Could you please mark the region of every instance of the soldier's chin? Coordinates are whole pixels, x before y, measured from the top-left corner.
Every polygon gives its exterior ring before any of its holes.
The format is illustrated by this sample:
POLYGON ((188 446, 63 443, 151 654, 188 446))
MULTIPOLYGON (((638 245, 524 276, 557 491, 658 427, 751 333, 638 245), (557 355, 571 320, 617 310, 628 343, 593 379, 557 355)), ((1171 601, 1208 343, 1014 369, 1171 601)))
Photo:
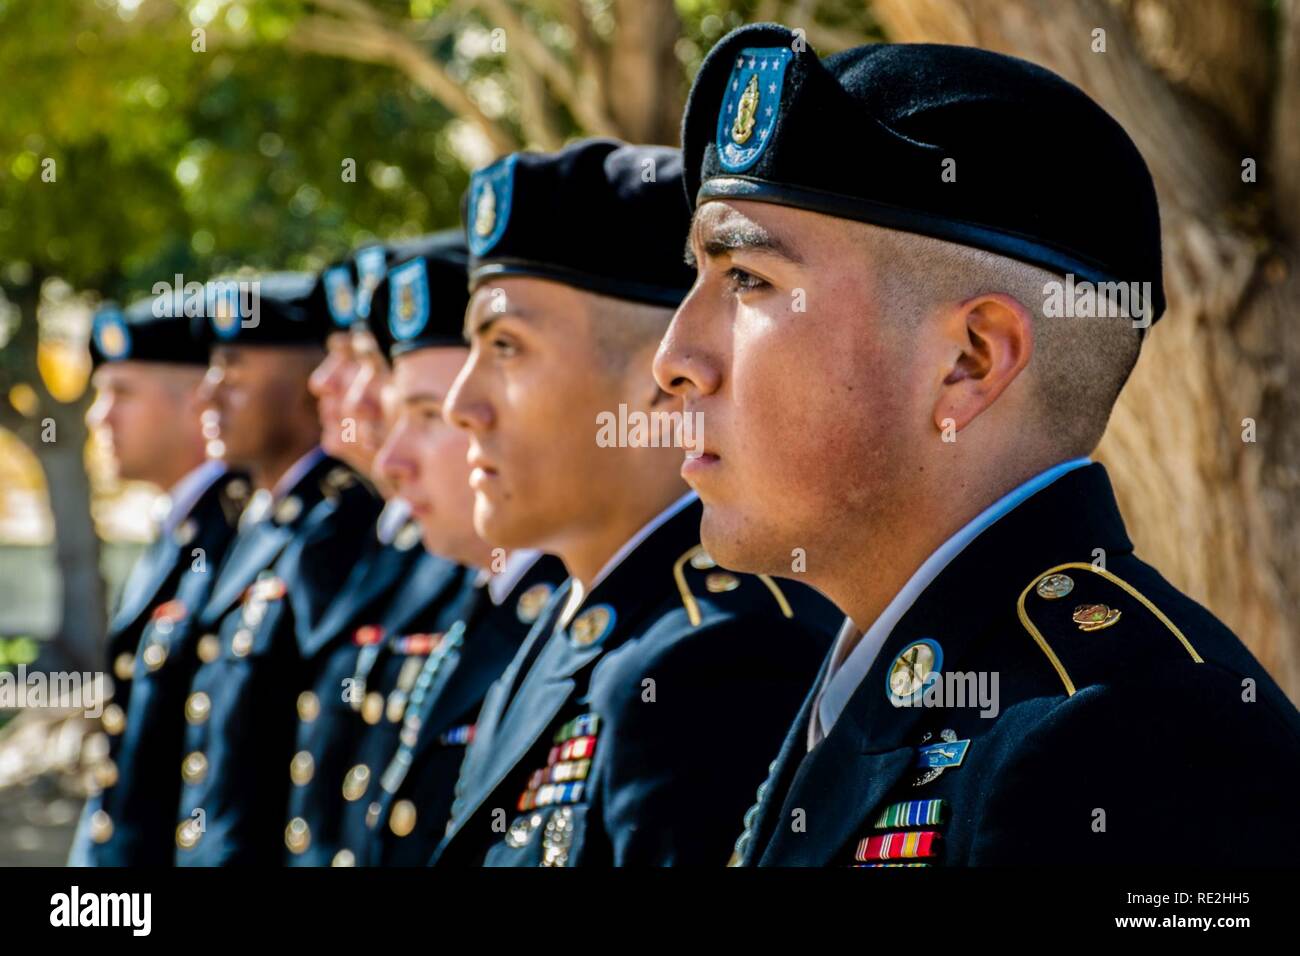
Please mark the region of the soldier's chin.
POLYGON ((700 534, 701 544, 718 565, 731 570, 750 573, 769 573, 771 569, 763 559, 765 552, 757 542, 749 541, 745 533, 745 523, 734 510, 704 503, 700 534))
POLYGON ((475 532, 482 540, 489 542, 496 546, 508 548, 519 547, 514 542, 514 533, 516 522, 511 519, 509 509, 482 491, 476 491, 474 505, 473 521, 475 532))

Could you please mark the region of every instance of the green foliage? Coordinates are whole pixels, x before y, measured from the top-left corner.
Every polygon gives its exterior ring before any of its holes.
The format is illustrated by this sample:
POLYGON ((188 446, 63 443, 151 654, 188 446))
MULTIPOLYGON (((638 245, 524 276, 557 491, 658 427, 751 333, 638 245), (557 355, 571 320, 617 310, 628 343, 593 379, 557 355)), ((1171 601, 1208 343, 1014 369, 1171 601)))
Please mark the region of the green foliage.
POLYGON ((448 113, 389 68, 293 54, 282 45, 299 11, 293 4, 215 5, 219 16, 205 26, 206 52, 195 52, 188 4, 145 0, 128 20, 111 0, 0 0, 0 75, 6 78, 5 108, 0 117, 0 279, 19 286, 33 270, 126 301, 179 272, 196 279, 244 264, 268 268, 318 266, 371 236, 412 235, 454 223, 467 174, 447 145, 448 113), (356 182, 343 182, 343 160, 355 160, 356 182))

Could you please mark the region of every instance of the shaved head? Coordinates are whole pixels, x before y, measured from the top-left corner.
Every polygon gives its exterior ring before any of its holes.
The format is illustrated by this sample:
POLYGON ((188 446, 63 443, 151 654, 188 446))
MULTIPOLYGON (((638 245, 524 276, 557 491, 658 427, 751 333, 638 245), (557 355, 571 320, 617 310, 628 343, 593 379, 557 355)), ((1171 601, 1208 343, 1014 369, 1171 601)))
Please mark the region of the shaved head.
POLYGON ((1045 317, 1043 305, 1051 283, 1061 284, 1064 278, 1046 270, 990 252, 916 234, 862 226, 871 232, 872 257, 888 267, 878 270, 887 313, 903 324, 918 323, 939 307, 989 293, 1002 293, 1015 299, 1032 314, 1035 328, 1034 353, 1026 370, 1037 397, 1037 421, 1028 424, 1061 456, 1088 455, 1100 441, 1117 397, 1137 361, 1141 335, 1130 318, 1045 317))

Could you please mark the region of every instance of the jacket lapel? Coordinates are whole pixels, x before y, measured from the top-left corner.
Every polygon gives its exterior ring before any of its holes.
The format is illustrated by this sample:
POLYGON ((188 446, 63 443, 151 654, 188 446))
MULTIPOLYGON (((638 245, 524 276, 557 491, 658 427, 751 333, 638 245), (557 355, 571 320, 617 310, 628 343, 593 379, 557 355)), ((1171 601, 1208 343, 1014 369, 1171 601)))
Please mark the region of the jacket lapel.
POLYGON ((164 534, 151 545, 132 570, 123 591, 120 605, 110 625, 110 633, 117 633, 129 628, 154 601, 176 567, 180 553, 180 546, 171 534, 164 534))
POLYGON ((794 776, 807 752, 807 733, 816 699, 829 664, 828 655, 778 754, 773 768, 764 784, 764 792, 757 806, 757 813, 741 859, 742 865, 751 865, 760 858, 779 823, 779 813, 794 776))
POLYGON ((268 520, 263 520, 237 537, 223 564, 222 570, 204 612, 204 621, 214 622, 220 618, 238 601, 260 572, 270 566, 292 537, 292 529, 287 526, 278 526, 268 520))

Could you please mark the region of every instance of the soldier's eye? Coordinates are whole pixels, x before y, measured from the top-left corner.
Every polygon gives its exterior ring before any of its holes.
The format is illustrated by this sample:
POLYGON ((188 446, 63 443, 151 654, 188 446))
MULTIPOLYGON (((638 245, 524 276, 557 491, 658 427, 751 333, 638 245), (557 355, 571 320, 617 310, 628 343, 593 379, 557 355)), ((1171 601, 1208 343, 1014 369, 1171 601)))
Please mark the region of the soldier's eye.
POLYGON ((490 345, 494 355, 499 358, 507 358, 515 356, 518 352, 518 348, 511 339, 503 337, 496 337, 491 340, 490 345))
POLYGON ((741 292, 750 291, 768 286, 766 281, 740 268, 732 267, 726 273, 727 279, 733 290, 741 292))

